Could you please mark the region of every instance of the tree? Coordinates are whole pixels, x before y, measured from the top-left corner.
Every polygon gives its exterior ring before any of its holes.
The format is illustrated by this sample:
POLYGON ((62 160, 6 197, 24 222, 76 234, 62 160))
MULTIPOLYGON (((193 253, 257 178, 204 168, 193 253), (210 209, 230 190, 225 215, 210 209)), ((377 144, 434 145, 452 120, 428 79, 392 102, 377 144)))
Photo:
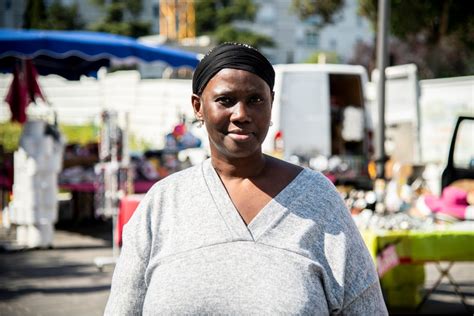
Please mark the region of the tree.
POLYGON ((77 4, 72 4, 71 6, 67 6, 63 5, 59 0, 55 0, 48 9, 47 13, 48 17, 47 22, 47 29, 66 30, 78 30, 83 29, 84 25, 80 16, 79 11, 77 4))
MULTIPOLYGON (((471 74, 474 70, 474 14, 474 2, 469 0, 421 0, 413 1, 391 0, 390 17, 390 33, 401 46, 394 45, 390 52, 393 56, 394 63, 399 64, 409 62, 413 62, 417 64, 422 77, 427 78, 434 77, 457 76, 471 74)), ((375 31, 377 23, 377 0, 359 0, 359 13, 369 19, 375 31)))
POLYGON ((134 37, 149 35, 151 27, 150 23, 139 20, 139 15, 143 9, 142 0, 112 0, 110 3, 103 0, 94 0, 94 3, 98 6, 106 10, 106 15, 103 21, 98 22, 90 27, 93 31, 107 32, 111 33, 134 37))
POLYGON ((47 21, 47 13, 45 5, 43 0, 28 0, 25 11, 23 15, 23 28, 28 29, 44 29, 46 25, 44 21, 47 21))
POLYGON ((200 0, 195 2, 196 18, 196 35, 211 35, 218 43, 229 42, 240 42, 248 44, 258 48, 265 46, 270 47, 274 45, 273 40, 268 36, 256 33, 244 27, 238 27, 234 25, 235 21, 254 21, 257 8, 252 0, 200 0))
POLYGON ((44 29, 67 30, 82 29, 84 25, 82 23, 78 8, 76 4, 69 6, 62 5, 61 1, 56 0, 47 8, 42 0, 28 0, 23 17, 23 28, 28 29, 44 29))
POLYGON ((337 20, 337 13, 339 13, 344 6, 344 0, 292 0, 292 10, 298 15, 300 19, 305 20, 310 19, 313 26, 317 29, 324 27, 325 25, 335 23, 337 20))

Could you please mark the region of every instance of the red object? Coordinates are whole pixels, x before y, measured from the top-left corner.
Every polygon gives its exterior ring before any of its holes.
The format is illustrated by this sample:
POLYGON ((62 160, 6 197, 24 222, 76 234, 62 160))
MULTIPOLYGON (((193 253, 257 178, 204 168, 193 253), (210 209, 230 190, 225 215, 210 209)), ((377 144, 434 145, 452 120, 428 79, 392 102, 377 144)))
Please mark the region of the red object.
POLYGON ((184 135, 186 131, 186 126, 183 124, 179 124, 174 127, 173 134, 176 137, 180 137, 184 135))
POLYGON ((328 173, 324 173, 325 176, 334 184, 335 184, 337 179, 336 175, 333 174, 329 172, 328 173))
POLYGON ((115 241, 120 247, 122 243, 122 237, 123 227, 128 221, 131 217, 135 211, 140 202, 145 195, 143 194, 135 194, 129 195, 121 199, 117 221, 116 233, 115 237, 115 241))
POLYGON ((12 115, 11 120, 23 123, 26 121, 26 109, 29 103, 35 101, 36 97, 40 97, 41 99, 45 100, 37 81, 37 72, 31 60, 21 61, 21 64, 16 63, 13 75, 13 79, 6 97, 4 101, 9 104, 12 115))

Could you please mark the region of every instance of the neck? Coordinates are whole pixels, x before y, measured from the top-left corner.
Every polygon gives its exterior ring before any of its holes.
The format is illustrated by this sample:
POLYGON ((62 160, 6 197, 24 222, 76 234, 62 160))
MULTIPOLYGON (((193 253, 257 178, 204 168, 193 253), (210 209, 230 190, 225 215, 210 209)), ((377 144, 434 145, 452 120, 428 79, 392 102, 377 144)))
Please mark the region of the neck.
POLYGON ((251 157, 230 159, 226 158, 211 156, 211 162, 214 168, 220 177, 229 178, 253 178, 257 177, 262 174, 265 168, 266 164, 266 156, 261 153, 251 157))

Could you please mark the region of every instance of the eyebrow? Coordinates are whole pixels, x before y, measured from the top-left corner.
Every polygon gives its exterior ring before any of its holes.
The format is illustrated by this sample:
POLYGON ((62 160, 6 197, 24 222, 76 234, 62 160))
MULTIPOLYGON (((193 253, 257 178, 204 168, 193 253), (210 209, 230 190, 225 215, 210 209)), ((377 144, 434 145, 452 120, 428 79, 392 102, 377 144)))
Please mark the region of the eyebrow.
MULTIPOLYGON (((237 90, 233 89, 226 87, 227 86, 221 87, 217 86, 217 87, 211 90, 214 94, 224 94, 235 93, 236 91, 237 90)), ((248 88, 250 89, 245 90, 241 90, 239 91, 243 91, 248 94, 256 94, 263 95, 265 92, 258 88, 252 87, 248 88)))

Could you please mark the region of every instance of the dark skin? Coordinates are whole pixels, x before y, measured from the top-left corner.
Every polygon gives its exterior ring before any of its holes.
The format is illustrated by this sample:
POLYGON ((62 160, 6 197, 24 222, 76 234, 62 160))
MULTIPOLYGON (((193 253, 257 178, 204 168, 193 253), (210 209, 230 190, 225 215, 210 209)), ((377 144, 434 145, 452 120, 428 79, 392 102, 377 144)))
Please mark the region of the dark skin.
POLYGON ((303 168, 263 154, 261 147, 269 128, 273 98, 273 93, 265 81, 258 76, 247 71, 227 68, 218 72, 208 83, 200 95, 193 94, 192 103, 197 119, 204 121, 209 137, 212 163, 227 191, 234 205, 244 221, 248 225, 264 206, 281 191, 300 173, 303 168))

